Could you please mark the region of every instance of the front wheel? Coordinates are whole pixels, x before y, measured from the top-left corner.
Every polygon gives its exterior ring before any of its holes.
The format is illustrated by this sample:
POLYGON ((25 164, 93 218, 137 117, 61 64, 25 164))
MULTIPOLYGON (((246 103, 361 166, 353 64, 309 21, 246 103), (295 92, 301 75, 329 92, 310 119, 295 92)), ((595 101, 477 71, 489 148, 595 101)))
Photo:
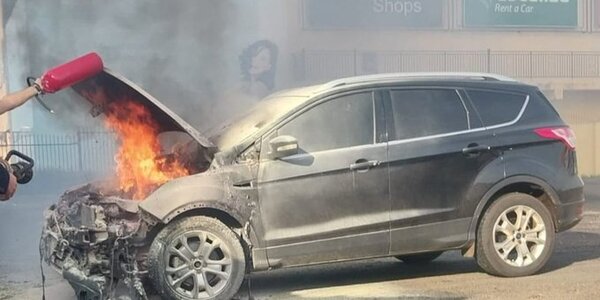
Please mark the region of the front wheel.
POLYGON ((538 200, 530 195, 519 193, 512 193, 500 197, 490 205, 480 222, 477 234, 476 247, 476 258, 480 267, 490 274, 507 277, 527 276, 539 271, 546 263, 550 257, 554 247, 555 239, 555 230, 551 215, 547 208, 538 200))
POLYGON ((183 219, 168 225, 158 234, 151 246, 149 253, 149 268, 151 280, 161 296, 166 299, 188 300, 193 299, 231 299, 237 292, 243 281, 245 273, 245 255, 238 236, 229 228, 217 219, 203 216, 196 216, 183 219))

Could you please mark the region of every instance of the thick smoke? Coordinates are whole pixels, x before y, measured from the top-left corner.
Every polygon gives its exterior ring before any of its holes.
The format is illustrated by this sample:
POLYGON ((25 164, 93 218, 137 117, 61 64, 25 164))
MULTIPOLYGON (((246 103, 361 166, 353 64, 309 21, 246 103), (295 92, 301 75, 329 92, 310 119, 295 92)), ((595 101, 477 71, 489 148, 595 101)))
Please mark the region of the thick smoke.
MULTIPOLYGON (((129 1, 29 0, 6 3, 7 41, 7 67, 11 91, 24 86, 24 75, 38 76, 46 69, 87 52, 96 51, 103 57, 106 66, 137 83, 193 125, 201 129, 210 127, 211 123, 228 116, 215 116, 213 110, 221 96, 240 79, 238 54, 245 45, 259 37, 256 31, 257 12, 251 3, 230 0, 210 1, 186 1, 182 0, 166 1, 129 1)), ((35 130, 52 131, 95 126, 100 122, 90 123, 90 117, 84 113, 88 106, 71 97, 66 93, 62 92, 48 97, 47 101, 58 114, 52 117, 34 103, 33 124, 35 130)))

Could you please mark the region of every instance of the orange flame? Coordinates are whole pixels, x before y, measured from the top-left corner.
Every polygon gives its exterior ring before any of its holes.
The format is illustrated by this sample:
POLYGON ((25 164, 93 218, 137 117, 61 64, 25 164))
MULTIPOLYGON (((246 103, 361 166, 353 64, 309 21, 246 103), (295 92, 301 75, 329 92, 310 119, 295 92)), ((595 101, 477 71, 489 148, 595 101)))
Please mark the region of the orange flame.
POLYGON ((164 157, 160 157, 160 146, 157 136, 159 127, 147 108, 138 103, 130 101, 119 101, 109 104, 106 115, 105 125, 116 133, 121 143, 115 159, 117 163, 117 175, 120 189, 127 194, 131 194, 133 199, 142 200, 155 188, 173 178, 189 175, 189 171, 178 161, 169 161, 164 157))

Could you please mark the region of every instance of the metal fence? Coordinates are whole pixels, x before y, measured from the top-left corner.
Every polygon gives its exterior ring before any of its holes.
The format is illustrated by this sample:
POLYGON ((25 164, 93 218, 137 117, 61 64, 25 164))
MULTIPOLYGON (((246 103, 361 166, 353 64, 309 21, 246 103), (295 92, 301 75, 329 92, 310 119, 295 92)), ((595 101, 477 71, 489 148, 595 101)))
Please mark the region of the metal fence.
POLYGON ((377 73, 400 72, 483 72, 496 73, 517 78, 595 78, 600 77, 600 52, 523 51, 365 51, 361 50, 339 51, 304 50, 295 55, 295 73, 297 79, 309 82, 323 81, 343 77, 377 73))
POLYGON ((115 135, 109 132, 94 132, 86 131, 70 133, 50 134, 33 133, 29 132, 7 132, 0 132, 0 154, 4 157, 9 150, 17 150, 31 157, 35 160, 35 171, 81 172, 102 173, 114 169, 114 156, 117 150, 117 145, 115 135))

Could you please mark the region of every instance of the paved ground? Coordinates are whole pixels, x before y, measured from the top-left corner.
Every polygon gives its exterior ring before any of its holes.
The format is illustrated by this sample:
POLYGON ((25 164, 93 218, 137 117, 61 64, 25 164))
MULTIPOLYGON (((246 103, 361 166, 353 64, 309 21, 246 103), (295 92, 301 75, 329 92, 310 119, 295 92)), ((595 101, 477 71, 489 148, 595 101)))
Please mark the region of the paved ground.
MULTIPOLYGON (((555 252, 545 269, 538 275, 522 278, 507 279, 490 276, 480 271, 473 259, 462 258, 457 252, 448 252, 426 267, 411 267, 392 259, 381 259, 260 273, 252 275, 250 294, 257 299, 341 299, 350 298, 373 299, 495 299, 503 298, 522 299, 600 299, 600 201, 600 179, 588 179, 586 188, 587 204, 584 222, 569 231, 559 234, 555 252)), ((56 192, 49 191, 43 196, 31 196, 21 195, 9 202, 0 205, 0 299, 41 299, 38 245, 38 238, 42 220, 41 211, 55 201, 63 187, 58 186, 56 192), (13 233, 18 223, 20 235, 13 233)), ((57 299, 76 300, 70 287, 51 270, 46 270, 47 280, 46 298, 50 300, 57 299)))

